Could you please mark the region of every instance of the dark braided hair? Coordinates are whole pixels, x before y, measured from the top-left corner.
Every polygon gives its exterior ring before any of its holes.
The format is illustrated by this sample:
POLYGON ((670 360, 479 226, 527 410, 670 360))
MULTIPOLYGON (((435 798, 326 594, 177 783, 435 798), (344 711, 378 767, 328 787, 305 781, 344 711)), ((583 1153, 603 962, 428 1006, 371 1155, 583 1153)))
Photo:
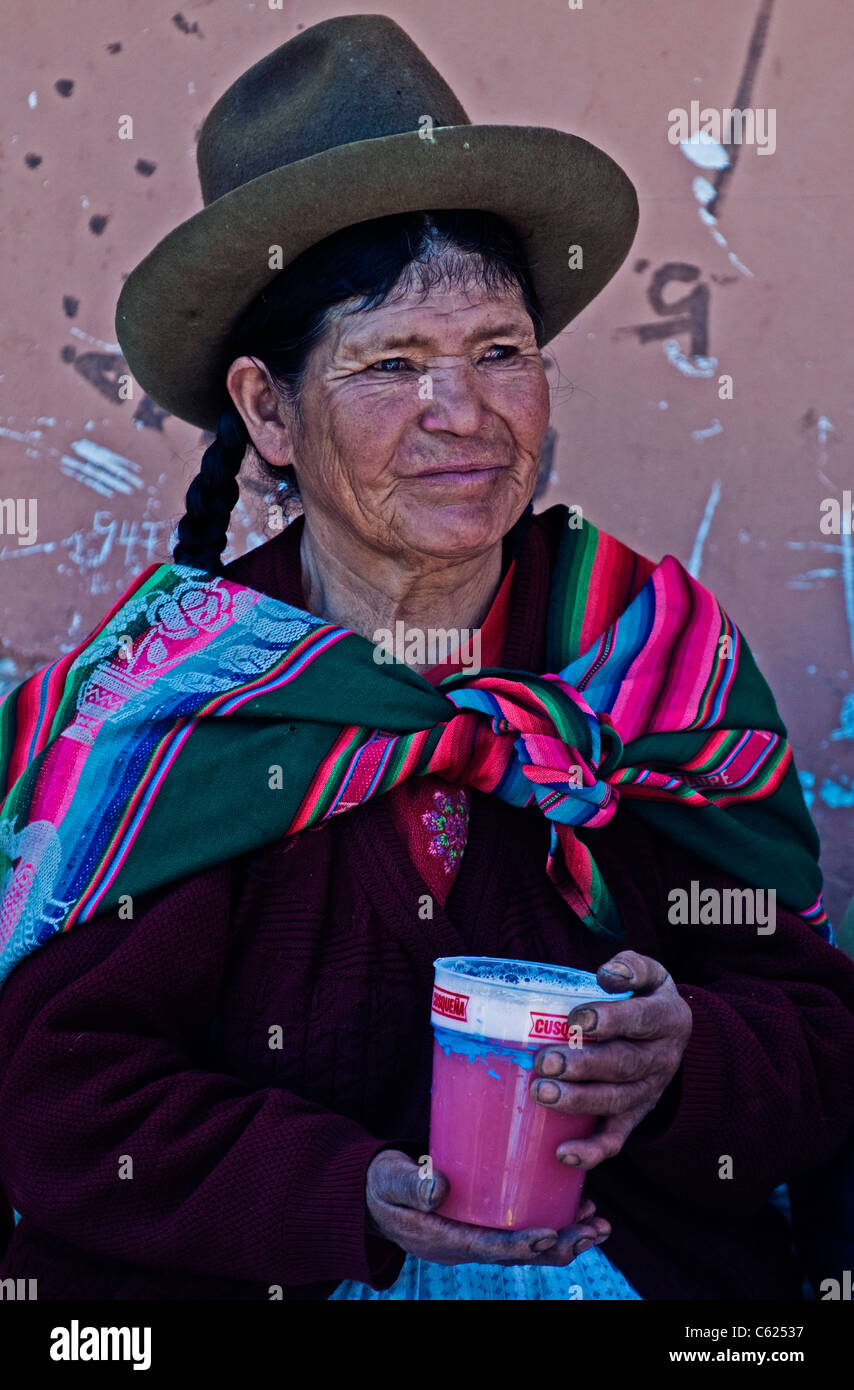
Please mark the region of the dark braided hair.
POLYGON ((236 408, 222 410, 216 436, 204 452, 200 470, 189 486, 185 500, 186 510, 178 525, 178 540, 173 552, 174 563, 203 569, 210 573, 221 572, 221 556, 227 544, 227 530, 231 513, 239 498, 238 475, 249 439, 244 423, 236 408))
MULTIPOLYGON (((310 353, 327 329, 332 308, 354 298, 358 300, 348 313, 371 309, 386 301, 396 285, 405 291, 418 282, 425 296, 435 284, 463 286, 475 278, 489 293, 519 286, 539 344, 543 341, 541 306, 534 288, 521 239, 503 218, 483 210, 440 209, 391 215, 348 226, 309 248, 275 277, 239 320, 229 339, 227 362, 245 354, 266 367, 270 377, 300 428, 300 386, 310 353)), ((173 552, 174 561, 220 574, 230 515, 239 498, 238 474, 250 441, 244 422, 223 386, 222 408, 216 437, 204 453, 201 469, 186 493, 186 512, 178 526, 178 541, 173 552)), ((294 468, 274 467, 259 457, 261 476, 273 485, 281 503, 298 503, 299 493, 294 468)))

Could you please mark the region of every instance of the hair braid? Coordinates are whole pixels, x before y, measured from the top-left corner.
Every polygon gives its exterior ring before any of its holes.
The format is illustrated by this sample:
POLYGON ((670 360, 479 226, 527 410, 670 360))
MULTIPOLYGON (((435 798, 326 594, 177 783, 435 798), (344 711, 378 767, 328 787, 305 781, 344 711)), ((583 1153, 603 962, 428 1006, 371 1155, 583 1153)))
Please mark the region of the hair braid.
POLYGON ((248 436, 242 419, 235 409, 229 408, 220 415, 216 437, 204 452, 200 470, 189 486, 185 500, 186 510, 178 525, 178 540, 173 551, 174 563, 202 569, 212 574, 222 573, 221 555, 227 544, 227 529, 231 513, 239 498, 239 487, 237 479, 248 441, 248 436))

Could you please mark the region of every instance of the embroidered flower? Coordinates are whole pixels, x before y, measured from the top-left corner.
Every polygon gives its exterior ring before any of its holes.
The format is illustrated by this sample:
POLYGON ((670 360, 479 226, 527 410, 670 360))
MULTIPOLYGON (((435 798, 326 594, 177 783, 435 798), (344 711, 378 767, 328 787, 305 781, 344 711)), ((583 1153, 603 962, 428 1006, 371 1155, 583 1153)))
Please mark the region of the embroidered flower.
POLYGON ((466 844, 469 816, 469 803, 466 791, 461 788, 450 795, 442 791, 433 792, 433 799, 436 809, 422 813, 421 821, 432 834, 428 853, 442 860, 445 873, 451 873, 458 865, 466 844))
POLYGON ((188 581, 181 582, 172 592, 157 595, 148 612, 149 621, 154 622, 167 636, 184 638, 196 635, 198 630, 206 631, 219 627, 228 616, 231 602, 229 591, 222 588, 216 588, 212 582, 188 581))

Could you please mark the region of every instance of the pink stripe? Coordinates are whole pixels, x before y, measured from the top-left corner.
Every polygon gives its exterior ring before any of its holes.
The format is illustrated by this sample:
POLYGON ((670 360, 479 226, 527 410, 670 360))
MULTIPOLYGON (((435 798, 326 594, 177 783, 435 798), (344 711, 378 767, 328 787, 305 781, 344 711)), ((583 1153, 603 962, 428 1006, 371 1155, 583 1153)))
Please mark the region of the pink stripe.
POLYGON ((93 878, 73 913, 69 916, 68 927, 78 918, 88 920, 94 913, 125 862, 165 778, 192 731, 191 725, 177 739, 172 753, 164 762, 155 780, 147 784, 149 789, 142 800, 134 799, 111 842, 99 871, 93 878), (110 862, 109 855, 113 845, 120 843, 129 819, 135 814, 137 804, 141 806, 138 820, 128 838, 124 849, 110 862), (84 904, 91 904, 84 914, 80 910, 84 904), (93 891, 103 875, 101 886, 93 891))
POLYGON ((58 737, 48 750, 39 772, 28 815, 28 821, 46 820, 58 827, 72 800, 88 755, 91 748, 75 740, 58 737))
POLYGON ((699 609, 691 600, 692 590, 686 582, 687 576, 672 556, 666 556, 652 578, 654 592, 653 625, 648 641, 632 662, 614 702, 611 716, 625 742, 644 733, 684 730, 694 718, 716 656, 720 622, 718 606, 712 595, 698 584, 693 591, 694 598, 700 597, 699 609))

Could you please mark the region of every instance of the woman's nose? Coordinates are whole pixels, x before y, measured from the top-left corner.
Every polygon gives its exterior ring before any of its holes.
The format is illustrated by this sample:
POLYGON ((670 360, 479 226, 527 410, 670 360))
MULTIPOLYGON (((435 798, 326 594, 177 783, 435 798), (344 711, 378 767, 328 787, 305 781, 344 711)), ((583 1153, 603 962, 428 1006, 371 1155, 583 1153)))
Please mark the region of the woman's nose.
POLYGON ((419 400, 423 402, 421 425, 428 430, 444 430, 459 434, 474 434, 482 424, 484 408, 482 385, 473 364, 465 363, 456 366, 425 372, 419 379, 419 400))

